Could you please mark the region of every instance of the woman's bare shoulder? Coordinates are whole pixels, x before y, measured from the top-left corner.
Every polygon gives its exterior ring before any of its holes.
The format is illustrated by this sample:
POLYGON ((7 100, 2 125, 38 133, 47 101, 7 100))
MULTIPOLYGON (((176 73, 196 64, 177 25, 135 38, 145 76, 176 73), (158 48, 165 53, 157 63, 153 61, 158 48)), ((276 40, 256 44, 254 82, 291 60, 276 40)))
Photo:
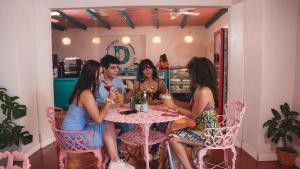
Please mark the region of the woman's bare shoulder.
POLYGON ((211 89, 208 87, 202 87, 198 89, 197 96, 203 97, 210 96, 213 94, 211 89))
POLYGON ((92 90, 85 89, 85 91, 84 89, 80 95, 80 98, 83 99, 85 99, 89 97, 93 97, 93 95, 91 91, 92 90))

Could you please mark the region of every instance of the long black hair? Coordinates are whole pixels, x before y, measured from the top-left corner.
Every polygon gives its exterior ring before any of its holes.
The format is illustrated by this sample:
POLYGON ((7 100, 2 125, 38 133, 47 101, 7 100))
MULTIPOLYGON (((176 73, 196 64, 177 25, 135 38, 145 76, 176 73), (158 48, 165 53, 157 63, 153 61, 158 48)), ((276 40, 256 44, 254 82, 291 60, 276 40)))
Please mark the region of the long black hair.
POLYGON ((92 60, 88 60, 84 65, 81 72, 80 76, 73 90, 69 99, 69 102, 71 105, 76 96, 76 104, 78 104, 80 96, 80 95, 84 90, 88 89, 92 90, 93 95, 96 92, 98 83, 99 75, 99 69, 101 65, 98 61, 92 60))
POLYGON ((203 86, 210 88, 212 91, 215 102, 216 103, 218 102, 218 98, 217 81, 217 73, 215 67, 212 62, 208 59, 204 57, 195 57, 191 59, 187 65, 189 72, 192 84, 194 85, 198 85, 202 87, 205 87, 203 86))
POLYGON ((153 74, 152 77, 154 80, 158 80, 158 75, 157 70, 152 61, 148 59, 144 59, 143 61, 142 59, 138 67, 137 80, 140 82, 144 82, 146 79, 143 73, 144 70, 148 67, 149 67, 153 70, 153 74))

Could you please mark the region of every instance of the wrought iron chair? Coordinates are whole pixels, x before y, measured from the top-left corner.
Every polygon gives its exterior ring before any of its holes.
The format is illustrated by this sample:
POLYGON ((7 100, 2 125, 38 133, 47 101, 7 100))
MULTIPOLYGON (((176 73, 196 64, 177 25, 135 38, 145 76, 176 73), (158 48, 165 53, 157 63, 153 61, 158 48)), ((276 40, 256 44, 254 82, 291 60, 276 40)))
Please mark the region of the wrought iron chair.
POLYGON ((235 102, 230 102, 225 105, 224 110, 225 108, 225 113, 220 124, 220 128, 207 128, 204 130, 204 134, 207 139, 205 143, 204 142, 204 147, 200 147, 198 151, 198 168, 203 169, 203 164, 210 167, 210 169, 217 168, 229 168, 229 165, 227 151, 229 148, 233 152, 232 165, 231 169, 235 169, 236 152, 234 144, 236 140, 241 123, 244 115, 245 109, 245 104, 239 101, 235 102), (209 150, 213 150, 214 149, 219 149, 224 150, 224 161, 217 164, 213 164, 208 162, 204 162, 203 158, 209 150))
POLYGON ((3 159, 7 158, 7 163, 6 168, 2 166, 0 166, 0 169, 29 169, 31 165, 30 164, 29 159, 25 153, 17 151, 15 151, 11 153, 7 151, 3 152, 0 152, 0 160, 3 159), (15 158, 19 160, 22 160, 22 164, 21 167, 13 164, 13 162, 15 158))
POLYGON ((98 160, 98 161, 97 165, 99 169, 104 169, 106 164, 108 160, 105 155, 103 161, 102 154, 102 148, 92 146, 93 133, 89 131, 63 131, 56 128, 55 117, 55 109, 54 107, 50 107, 48 108, 47 109, 47 115, 50 126, 53 132, 59 147, 59 163, 60 169, 63 169, 67 163, 67 153, 85 153, 90 152, 94 153, 94 154, 98 160))

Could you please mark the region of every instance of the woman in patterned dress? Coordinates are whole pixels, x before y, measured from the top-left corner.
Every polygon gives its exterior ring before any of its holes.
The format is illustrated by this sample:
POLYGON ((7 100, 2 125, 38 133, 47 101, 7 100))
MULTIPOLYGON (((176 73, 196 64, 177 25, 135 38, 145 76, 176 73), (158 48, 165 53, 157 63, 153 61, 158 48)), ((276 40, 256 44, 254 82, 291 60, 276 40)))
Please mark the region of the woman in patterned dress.
POLYGON ((185 169, 192 169, 192 165, 190 163, 187 155, 184 148, 184 145, 202 146, 206 140, 203 134, 204 129, 210 127, 218 127, 217 112, 214 105, 217 103, 217 88, 216 71, 214 66, 210 60, 206 58, 202 57, 194 57, 188 64, 189 73, 192 85, 195 90, 194 95, 190 103, 189 107, 185 106, 185 107, 177 102, 174 103, 172 99, 165 99, 164 102, 168 107, 177 110, 181 114, 195 120, 196 126, 192 128, 187 128, 174 131, 171 134, 170 142, 172 150, 173 150, 178 158, 185 169))

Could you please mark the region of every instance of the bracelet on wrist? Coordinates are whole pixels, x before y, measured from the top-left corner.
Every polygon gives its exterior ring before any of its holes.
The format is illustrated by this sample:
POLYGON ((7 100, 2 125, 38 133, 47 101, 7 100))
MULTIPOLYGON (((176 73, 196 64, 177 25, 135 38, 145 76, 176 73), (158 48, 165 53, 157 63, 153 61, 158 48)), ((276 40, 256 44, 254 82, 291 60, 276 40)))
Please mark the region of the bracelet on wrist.
POLYGON ((106 102, 111 102, 113 105, 115 103, 113 99, 107 98, 106 97, 106 102))

